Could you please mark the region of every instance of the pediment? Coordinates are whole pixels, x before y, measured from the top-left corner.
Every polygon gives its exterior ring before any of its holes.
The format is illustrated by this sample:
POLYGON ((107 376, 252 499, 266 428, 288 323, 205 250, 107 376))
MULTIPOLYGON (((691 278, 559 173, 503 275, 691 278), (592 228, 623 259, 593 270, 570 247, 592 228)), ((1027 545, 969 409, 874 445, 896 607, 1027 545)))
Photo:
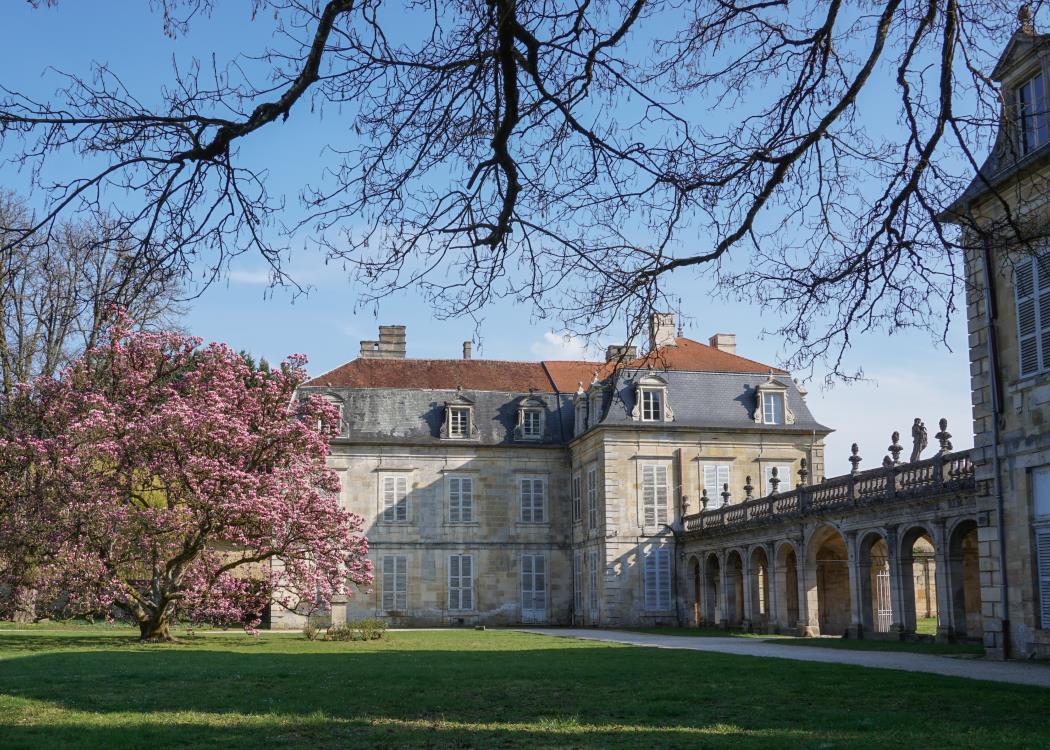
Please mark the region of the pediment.
POLYGON ((1009 76, 1012 71, 1026 60, 1033 51, 1042 46, 1050 36, 1033 34, 1019 29, 1012 36, 999 58, 990 76, 991 80, 1000 81, 1009 76))

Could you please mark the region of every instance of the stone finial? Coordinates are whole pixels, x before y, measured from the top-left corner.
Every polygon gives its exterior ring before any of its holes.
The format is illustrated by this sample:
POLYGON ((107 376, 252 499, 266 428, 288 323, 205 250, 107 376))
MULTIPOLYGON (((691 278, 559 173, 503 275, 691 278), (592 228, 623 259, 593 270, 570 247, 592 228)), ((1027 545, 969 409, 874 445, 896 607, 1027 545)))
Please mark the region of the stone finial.
POLYGON ((892 464, 896 465, 900 463, 900 456, 904 449, 902 445, 899 444, 900 434, 898 431, 893 431, 891 438, 891 444, 887 449, 892 457, 892 464))
POLYGON ((778 477, 778 468, 774 466, 771 470, 771 474, 769 482, 772 488, 770 494, 774 496, 777 492, 778 487, 782 480, 778 477))
POLYGON ((921 454, 928 444, 928 437, 927 430, 922 420, 918 417, 914 419, 912 430, 913 448, 910 457, 910 462, 916 462, 920 460, 921 454))
POLYGON ((888 455, 883 457, 882 466, 885 468, 891 468, 896 464, 888 455))
POLYGON ((753 496, 753 492, 754 488, 752 484, 752 479, 750 475, 746 475, 746 482, 743 488, 746 494, 746 499, 751 500, 753 496))
POLYGON ((852 467, 851 472, 854 474, 858 472, 860 463, 863 460, 859 454, 859 448, 857 443, 853 443, 851 446, 851 455, 848 459, 852 467))
POLYGON ((723 500, 723 505, 728 505, 730 498, 731 494, 729 491, 729 487, 728 483, 724 483, 723 487, 723 491, 720 493, 723 500))
POLYGON ((802 458, 800 462, 800 467, 798 471, 799 481, 799 486, 806 486, 809 475, 808 464, 807 459, 802 458))
POLYGON ((1019 8, 1017 13, 1018 27, 1018 31, 1025 34, 1032 35, 1036 33, 1033 14, 1029 3, 1023 3, 1019 8))
POLYGON ((707 510, 710 499, 708 497, 706 487, 702 491, 701 499, 700 499, 702 510, 707 510))
POLYGON ((940 430, 934 437, 939 440, 940 447, 940 453, 943 454, 953 450, 953 446, 951 440, 952 435, 947 430, 948 423, 946 418, 940 418, 939 423, 940 430))

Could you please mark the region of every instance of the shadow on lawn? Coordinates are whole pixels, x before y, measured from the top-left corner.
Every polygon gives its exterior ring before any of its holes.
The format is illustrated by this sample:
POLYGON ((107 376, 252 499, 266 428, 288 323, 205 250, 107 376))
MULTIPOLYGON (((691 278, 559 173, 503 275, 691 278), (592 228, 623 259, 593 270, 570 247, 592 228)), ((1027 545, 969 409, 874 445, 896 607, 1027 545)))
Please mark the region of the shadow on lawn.
POLYGON ((250 747, 348 746, 401 747, 739 747, 1018 746, 1050 742, 1050 730, 1039 717, 1050 711, 1050 692, 884 671, 707 654, 602 647, 538 648, 530 650, 416 650, 344 644, 281 644, 245 640, 231 650, 204 637, 183 648, 138 647, 133 636, 5 637, 0 633, 0 653, 22 652, 0 661, 0 743, 5 747, 73 746, 119 748, 197 746, 250 747))

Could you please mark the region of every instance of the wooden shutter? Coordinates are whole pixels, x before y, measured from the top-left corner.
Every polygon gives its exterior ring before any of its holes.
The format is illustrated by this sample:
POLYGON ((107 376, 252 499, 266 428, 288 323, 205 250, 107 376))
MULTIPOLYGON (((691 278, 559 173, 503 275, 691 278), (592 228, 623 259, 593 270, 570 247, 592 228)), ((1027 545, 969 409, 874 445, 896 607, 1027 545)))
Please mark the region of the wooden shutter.
POLYGON ((472 523, 473 478, 469 477, 453 477, 448 478, 449 496, 449 520, 453 523, 472 523))
POLYGON ((1015 268, 1015 287, 1018 328, 1019 362, 1020 372, 1022 376, 1037 372, 1039 368, 1038 318, 1036 304, 1034 263, 1031 258, 1023 258, 1015 268))
POLYGON ((594 529, 598 527, 599 512, 598 501, 597 468, 590 468, 587 473, 587 491, 588 513, 588 521, 590 528, 594 529))
POLYGON ((473 560, 471 555, 460 555, 461 563, 461 608, 465 610, 470 610, 474 608, 473 597, 473 560))
POLYGON ((407 478, 403 476, 388 476, 383 478, 383 504, 384 508, 383 515, 385 522, 407 521, 407 478))
POLYGON ((384 556, 382 570, 382 609, 389 611, 403 611, 407 609, 407 556, 384 556))
POLYGON ((461 572, 460 563, 461 557, 457 555, 453 555, 449 557, 448 579, 448 610, 457 610, 461 609, 460 593, 460 582, 461 572))
POLYGON ((658 572, 655 558, 656 556, 655 551, 651 550, 645 555, 644 562, 644 606, 646 610, 654 610, 658 609, 658 572))
POLYGON ((666 466, 652 464, 643 466, 643 526, 653 526, 668 522, 668 505, 667 498, 668 494, 667 471, 666 466))
POLYGON ((644 563, 644 607, 648 610, 667 610, 671 608, 670 597, 670 551, 665 549, 650 549, 645 556, 644 563))
POLYGON ((382 610, 390 610, 394 609, 396 577, 396 563, 395 558, 391 556, 383 557, 382 574, 382 610))
POLYGON ((577 473, 572 476, 571 484, 572 500, 572 515, 573 521, 577 521, 581 520, 581 508, 582 504, 581 493, 581 476, 577 473))
POLYGON ((574 606, 574 614, 581 617, 583 608, 583 576, 582 572, 583 560, 582 552, 578 550, 574 552, 573 563, 573 572, 574 594, 573 602, 574 606))
POLYGON ((1050 526, 1035 529, 1039 596, 1041 627, 1045 629, 1050 629, 1050 526))

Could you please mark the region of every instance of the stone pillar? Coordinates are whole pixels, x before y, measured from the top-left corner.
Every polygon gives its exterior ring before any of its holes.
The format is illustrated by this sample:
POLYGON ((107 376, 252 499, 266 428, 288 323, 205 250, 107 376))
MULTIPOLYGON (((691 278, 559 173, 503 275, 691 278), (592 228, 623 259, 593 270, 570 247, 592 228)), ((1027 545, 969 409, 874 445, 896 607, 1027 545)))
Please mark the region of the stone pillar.
POLYGON ((331 605, 331 626, 338 626, 345 625, 347 618, 348 597, 344 595, 332 596, 331 605))
POLYGON ((945 519, 937 519, 934 525, 934 532, 936 536, 934 540, 935 580, 936 596, 937 618, 936 640, 940 642, 947 642, 953 637, 953 611, 950 588, 948 580, 948 543, 945 519))
POLYGON ((752 590, 751 570, 750 549, 745 547, 741 562, 742 566, 741 574, 742 580, 742 628, 744 632, 752 632, 753 619, 753 611, 752 590))
POLYGON ((728 614, 729 614, 728 597, 728 581, 725 549, 718 553, 719 563, 719 588, 718 592, 719 606, 719 619, 718 626, 723 629, 728 629, 729 625, 728 614))
POLYGON ((767 554, 768 566, 767 570, 768 580, 768 589, 767 602, 768 614, 766 628, 766 632, 771 634, 780 632, 781 628, 778 587, 779 579, 777 572, 776 546, 774 542, 769 542, 764 545, 767 554))
POLYGON ((806 637, 813 637, 820 634, 819 623, 819 612, 816 601, 810 607, 810 591, 808 583, 812 578, 814 597, 816 596, 816 571, 810 569, 808 553, 804 544, 804 537, 800 536, 795 540, 796 550, 796 565, 799 621, 797 625, 798 635, 806 637))
POLYGON ((847 629, 847 636, 853 638, 861 638, 863 634, 863 624, 861 605, 861 575, 866 574, 870 576, 870 571, 861 571, 861 563, 857 548, 857 535, 855 531, 845 532, 844 539, 846 544, 848 572, 850 591, 850 624, 847 629))
POLYGON ((890 634, 899 639, 906 630, 903 614, 904 591, 903 587, 900 562, 898 527, 894 525, 887 528, 886 539, 890 585, 891 608, 892 610, 890 630, 890 634))

